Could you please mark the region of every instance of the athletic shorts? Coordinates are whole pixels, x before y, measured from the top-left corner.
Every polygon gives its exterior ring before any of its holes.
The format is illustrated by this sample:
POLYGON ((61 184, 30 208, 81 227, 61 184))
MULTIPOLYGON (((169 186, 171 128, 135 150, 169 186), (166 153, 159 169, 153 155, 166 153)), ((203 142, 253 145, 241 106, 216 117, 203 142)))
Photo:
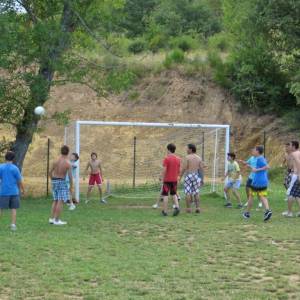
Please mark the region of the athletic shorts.
POLYGON ((174 195, 176 195, 177 191, 177 182, 164 182, 163 184, 162 191, 161 195, 164 196, 168 196, 169 194, 173 196, 174 195))
POLYGON ((0 209, 18 209, 20 206, 20 199, 19 195, 15 195, 13 196, 0 196, 0 209))
POLYGON ((52 186, 53 200, 56 201, 62 201, 67 202, 69 199, 70 201, 70 193, 67 182, 66 180, 58 178, 52 178, 52 186))
POLYGON ((225 188, 228 189, 236 189, 236 190, 240 188, 241 182, 241 180, 234 180, 228 179, 226 183, 225 184, 225 188))
POLYGON ((298 198, 300 198, 300 183, 298 179, 297 179, 291 189, 290 194, 289 192, 289 197, 298 198))
POLYGON ((184 193, 187 195, 195 195, 199 194, 201 183, 201 179, 199 175, 199 172, 193 172, 195 173, 190 173, 185 176, 184 183, 184 193))
POLYGON ((268 194, 267 187, 258 188, 252 187, 250 187, 251 191, 251 195, 254 196, 262 196, 266 197, 268 194))
POLYGON ((248 178, 246 183, 246 187, 249 188, 251 188, 253 180, 250 178, 248 178))
POLYGON ((288 170, 285 177, 284 181, 284 185, 286 189, 288 189, 290 185, 292 178, 292 174, 291 170, 288 170))
POLYGON ((90 174, 89 181, 89 185, 92 186, 96 184, 99 185, 101 185, 103 181, 101 176, 100 173, 96 173, 98 174, 90 174))

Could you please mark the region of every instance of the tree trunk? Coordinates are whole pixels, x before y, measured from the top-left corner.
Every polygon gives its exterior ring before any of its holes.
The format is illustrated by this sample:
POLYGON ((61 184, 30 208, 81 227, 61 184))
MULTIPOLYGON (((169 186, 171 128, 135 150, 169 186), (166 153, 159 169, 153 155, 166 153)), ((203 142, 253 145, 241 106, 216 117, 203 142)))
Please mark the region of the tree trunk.
POLYGON ((15 164, 18 166, 20 170, 22 170, 23 164, 25 157, 25 156, 32 141, 34 132, 33 127, 35 130, 37 125, 34 121, 31 128, 19 129, 18 127, 15 141, 12 149, 15 153, 16 157, 15 158, 15 164))
MULTIPOLYGON (((23 120, 18 124, 16 138, 13 147, 16 157, 15 162, 21 171, 22 169, 24 160, 29 147, 31 143, 38 124, 39 118, 33 114, 34 107, 38 105, 43 105, 46 101, 49 95, 52 82, 55 70, 54 67, 58 60, 69 47, 70 41, 69 33, 74 30, 74 14, 71 8, 69 1, 65 0, 61 18, 61 35, 57 43, 54 43, 52 50, 40 66, 39 71, 37 76, 42 78, 45 83, 41 86, 35 86, 35 84, 30 85, 31 97, 32 100, 25 110, 25 114, 23 120)), ((38 84, 41 81, 37 80, 38 84)))

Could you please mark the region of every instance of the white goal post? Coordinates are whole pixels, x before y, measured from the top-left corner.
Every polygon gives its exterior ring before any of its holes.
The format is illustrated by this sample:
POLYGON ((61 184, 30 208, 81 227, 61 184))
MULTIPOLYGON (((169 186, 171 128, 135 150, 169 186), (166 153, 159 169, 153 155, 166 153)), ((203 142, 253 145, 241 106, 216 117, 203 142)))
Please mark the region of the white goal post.
MULTIPOLYGON (((177 123, 159 123, 137 122, 122 122, 100 121, 93 121, 77 120, 75 123, 75 130, 74 134, 75 142, 75 150, 80 156, 81 146, 81 130, 82 126, 101 126, 106 127, 110 126, 129 127, 145 127, 160 128, 164 128, 183 129, 181 128, 208 129, 215 130, 215 138, 217 142, 218 136, 218 129, 222 129, 225 130, 224 145, 224 151, 225 155, 224 160, 224 172, 228 171, 227 170, 227 153, 229 152, 230 142, 230 125, 208 124, 199 124, 177 123)), ((78 166, 77 170, 75 186, 75 193, 78 200, 80 196, 80 167, 78 166)), ((216 163, 217 143, 215 143, 213 166, 214 173, 216 169, 216 163)), ((65 130, 65 142, 67 141, 66 134, 65 130)))

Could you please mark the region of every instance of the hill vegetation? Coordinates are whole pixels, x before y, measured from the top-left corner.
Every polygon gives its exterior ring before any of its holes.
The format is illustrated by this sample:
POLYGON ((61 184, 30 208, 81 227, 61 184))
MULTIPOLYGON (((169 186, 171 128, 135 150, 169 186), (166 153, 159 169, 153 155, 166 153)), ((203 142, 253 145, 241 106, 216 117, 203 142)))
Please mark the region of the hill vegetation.
MULTIPOLYGON (((25 0, 20 1, 4 0, 0 6, 0 29, 2 42, 0 48, 0 117, 1 123, 9 124, 16 129, 16 139, 12 147, 17 153, 17 162, 21 168, 26 153, 38 126, 39 118, 32 113, 34 107, 45 103, 49 97, 52 86, 73 82, 87 85, 103 96, 127 90, 141 78, 153 73, 158 73, 165 69, 179 69, 189 76, 196 76, 200 73, 213 78, 215 82, 229 90, 239 104, 241 111, 276 114, 287 120, 291 130, 299 127, 300 112, 298 105, 300 98, 299 66, 300 26, 299 21, 300 3, 290 0, 255 0, 251 1, 217 0, 157 0, 77 1, 76 5, 66 0, 29 2, 25 0)), ((67 113, 62 110, 51 115, 55 120, 67 122, 67 113)), ((137 97, 133 93, 131 99, 137 97)))

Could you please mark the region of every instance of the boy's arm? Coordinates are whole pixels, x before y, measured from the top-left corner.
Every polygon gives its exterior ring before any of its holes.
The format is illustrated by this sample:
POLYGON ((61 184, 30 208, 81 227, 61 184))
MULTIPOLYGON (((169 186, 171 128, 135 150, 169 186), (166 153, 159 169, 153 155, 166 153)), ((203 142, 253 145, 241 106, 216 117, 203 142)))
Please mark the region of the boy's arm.
POLYGON ((179 179, 180 181, 182 177, 186 171, 188 167, 188 160, 184 160, 184 163, 183 161, 180 173, 180 179, 179 179))
POLYGON ((72 172, 72 168, 71 163, 68 169, 68 174, 70 187, 70 191, 74 190, 73 189, 73 179, 72 172))
POLYGON ((19 190, 20 190, 22 194, 25 194, 25 190, 24 185, 22 180, 21 179, 18 183, 19 190))
POLYGON ((55 163, 52 163, 51 168, 50 168, 48 176, 51 178, 52 178, 52 174, 54 170, 55 166, 55 163))

